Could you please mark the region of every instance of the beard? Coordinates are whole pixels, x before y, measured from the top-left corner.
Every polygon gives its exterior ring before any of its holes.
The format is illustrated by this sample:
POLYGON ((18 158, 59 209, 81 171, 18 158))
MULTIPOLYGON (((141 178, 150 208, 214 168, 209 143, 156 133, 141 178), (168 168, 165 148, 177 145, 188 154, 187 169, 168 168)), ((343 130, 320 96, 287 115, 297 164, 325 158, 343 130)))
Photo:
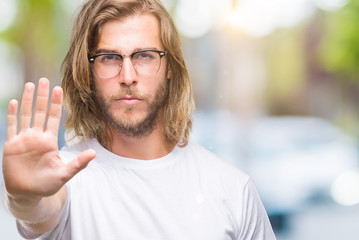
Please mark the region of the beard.
POLYGON ((169 89, 168 88, 168 84, 166 79, 164 79, 156 91, 154 96, 149 95, 141 93, 136 89, 130 86, 123 87, 117 94, 107 98, 100 93, 95 84, 96 101, 105 118, 111 125, 115 130, 129 137, 135 138, 139 138, 147 136, 154 130, 158 123, 160 110, 164 107, 168 98, 169 89), (122 97, 126 95, 132 95, 138 97, 143 101, 147 103, 147 107, 146 112, 144 117, 135 119, 130 114, 136 111, 137 105, 126 106, 122 106, 124 114, 120 114, 116 111, 111 111, 111 102, 117 99, 122 97))

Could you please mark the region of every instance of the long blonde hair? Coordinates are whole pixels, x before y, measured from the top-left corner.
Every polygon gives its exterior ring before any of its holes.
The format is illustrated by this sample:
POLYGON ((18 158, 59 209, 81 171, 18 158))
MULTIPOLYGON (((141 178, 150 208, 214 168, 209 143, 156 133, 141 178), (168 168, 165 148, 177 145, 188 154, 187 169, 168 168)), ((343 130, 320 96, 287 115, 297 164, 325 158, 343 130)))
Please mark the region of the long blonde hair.
POLYGON ((176 29, 171 18, 166 10, 161 4, 159 0, 90 0, 83 5, 75 22, 69 51, 62 64, 62 87, 64 91, 64 105, 68 115, 65 124, 68 129, 73 129, 76 136, 83 137, 86 139, 94 137, 105 147, 109 147, 112 140, 112 135, 109 129, 109 125, 95 100, 95 94, 93 90, 93 78, 88 58, 96 48, 98 43, 101 27, 110 20, 121 19, 138 14, 151 14, 157 18, 160 24, 161 40, 166 51, 168 51, 167 60, 169 69, 171 69, 172 76, 168 84, 169 96, 164 107, 163 116, 165 137, 171 143, 175 143, 181 146, 187 145, 189 138, 189 134, 192 127, 191 114, 195 107, 194 102, 192 88, 189 76, 182 52, 180 40, 176 29))

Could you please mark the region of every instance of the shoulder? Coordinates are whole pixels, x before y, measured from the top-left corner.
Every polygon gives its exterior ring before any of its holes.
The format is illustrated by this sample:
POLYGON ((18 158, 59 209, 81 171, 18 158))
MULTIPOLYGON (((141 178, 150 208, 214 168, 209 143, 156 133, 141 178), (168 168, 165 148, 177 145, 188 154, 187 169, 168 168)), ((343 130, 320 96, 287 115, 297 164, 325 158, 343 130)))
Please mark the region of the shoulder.
POLYGON ((238 174, 244 177, 247 177, 248 175, 240 169, 228 161, 217 155, 206 148, 194 142, 189 142, 188 146, 186 148, 189 155, 194 158, 194 160, 208 167, 209 168, 215 168, 215 169, 224 171, 233 172, 234 174, 238 174))
POLYGON ((230 183, 237 183, 243 186, 247 184, 249 180, 248 174, 228 161, 215 154, 204 147, 194 142, 189 142, 188 146, 186 147, 186 151, 188 155, 189 160, 194 162, 200 169, 203 174, 207 174, 212 178, 219 178, 219 180, 224 181, 230 183))

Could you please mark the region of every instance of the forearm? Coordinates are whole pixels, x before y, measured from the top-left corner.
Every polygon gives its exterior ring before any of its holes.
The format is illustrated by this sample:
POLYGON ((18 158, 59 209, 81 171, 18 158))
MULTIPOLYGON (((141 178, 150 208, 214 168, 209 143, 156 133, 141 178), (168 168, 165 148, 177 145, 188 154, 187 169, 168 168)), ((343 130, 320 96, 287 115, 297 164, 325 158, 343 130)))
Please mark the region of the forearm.
POLYGON ((14 217, 17 218, 23 227, 30 232, 37 234, 45 233, 55 227, 59 220, 61 215, 62 210, 67 200, 67 189, 65 184, 56 194, 49 197, 45 197, 40 199, 28 199, 24 197, 20 198, 16 198, 10 195, 4 189, 4 203, 9 212, 11 212, 14 217))

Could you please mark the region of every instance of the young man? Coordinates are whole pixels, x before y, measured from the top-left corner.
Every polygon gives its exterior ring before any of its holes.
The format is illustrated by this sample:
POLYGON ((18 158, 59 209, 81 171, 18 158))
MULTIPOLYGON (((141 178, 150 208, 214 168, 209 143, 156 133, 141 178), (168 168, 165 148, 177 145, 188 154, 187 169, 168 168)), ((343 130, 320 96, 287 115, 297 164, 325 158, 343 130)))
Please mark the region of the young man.
POLYGON ((196 239, 216 240, 223 239, 275 239, 268 218, 253 184, 246 174, 188 139, 191 126, 190 114, 194 108, 191 85, 181 51, 179 37, 167 12, 157 0, 90 0, 83 7, 76 22, 69 52, 63 64, 63 76, 62 86, 53 89, 48 112, 49 84, 48 79, 40 79, 34 113, 32 117, 34 85, 30 83, 25 85, 19 116, 19 132, 17 132, 17 100, 9 102, 7 139, 4 147, 3 166, 5 185, 4 197, 7 208, 17 218, 18 230, 24 238, 59 239, 66 240, 157 239, 171 240, 196 239), (68 115, 66 126, 83 139, 79 143, 59 151, 57 147, 57 134, 60 122, 63 91, 68 115))

